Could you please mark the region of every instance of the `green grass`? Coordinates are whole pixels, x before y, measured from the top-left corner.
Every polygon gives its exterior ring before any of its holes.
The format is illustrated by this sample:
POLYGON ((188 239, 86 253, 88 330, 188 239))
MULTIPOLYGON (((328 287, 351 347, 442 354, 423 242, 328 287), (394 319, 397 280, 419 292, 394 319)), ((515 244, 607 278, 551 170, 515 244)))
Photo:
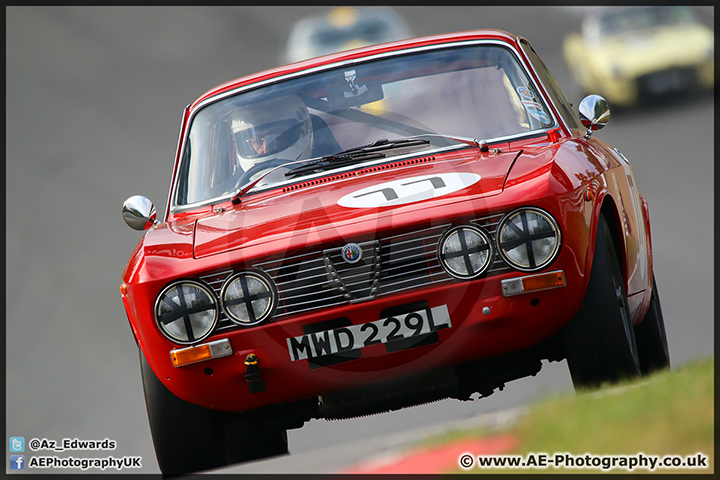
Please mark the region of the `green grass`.
MULTIPOLYGON (((676 370, 661 372, 641 379, 578 394, 550 398, 535 405, 512 426, 505 430, 518 438, 518 447, 511 453, 526 457, 528 453, 569 453, 573 455, 634 455, 641 453, 648 455, 693 455, 699 452, 708 457, 709 468, 692 470, 660 469, 655 473, 714 473, 714 359, 707 359, 682 366, 676 370)), ((471 473, 603 473, 600 469, 581 470, 577 469, 506 469, 490 470, 474 468, 471 473)), ((496 434, 487 431, 469 430, 451 432, 436 441, 443 442, 464 437, 482 437, 496 434)), ((635 473, 648 473, 647 469, 636 469, 635 473)), ((614 469, 612 473, 626 473, 626 470, 614 469)), ((459 466, 455 473, 464 472, 459 466)))

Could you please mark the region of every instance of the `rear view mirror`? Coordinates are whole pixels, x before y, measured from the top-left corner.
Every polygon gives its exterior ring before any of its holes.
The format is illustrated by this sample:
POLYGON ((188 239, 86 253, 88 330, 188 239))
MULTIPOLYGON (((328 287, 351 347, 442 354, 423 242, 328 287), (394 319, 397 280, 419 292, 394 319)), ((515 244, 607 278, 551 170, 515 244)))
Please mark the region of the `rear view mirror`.
POLYGON ((608 124, 610 116, 610 109, 606 100, 602 97, 598 95, 589 95, 582 100, 579 106, 579 111, 581 123, 588 129, 584 138, 589 138, 593 131, 599 130, 608 124))
POLYGON ((156 210, 153 204, 147 197, 136 195, 127 199, 123 205, 122 213, 123 218, 127 225, 136 230, 146 230, 157 223, 156 216, 156 210))
POLYGON ((367 104, 382 100, 384 96, 381 83, 377 81, 366 81, 356 82, 356 75, 355 70, 345 71, 345 79, 348 85, 329 89, 327 95, 330 111, 342 110, 367 104))

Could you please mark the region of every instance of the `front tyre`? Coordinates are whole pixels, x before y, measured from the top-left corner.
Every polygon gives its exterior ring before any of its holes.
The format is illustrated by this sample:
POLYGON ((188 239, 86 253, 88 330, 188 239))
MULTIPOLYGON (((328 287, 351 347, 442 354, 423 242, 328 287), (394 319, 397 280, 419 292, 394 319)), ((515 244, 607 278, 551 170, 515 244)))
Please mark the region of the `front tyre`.
POLYGON ((585 298, 576 316, 567 324, 562 333, 563 344, 570 372, 575 388, 594 388, 608 382, 613 383, 625 378, 635 377, 640 374, 639 356, 629 310, 626 291, 619 258, 606 220, 602 214, 599 218, 591 273, 585 298))
POLYGON ((157 377, 149 365, 142 351, 140 351, 141 372, 149 421, 158 463, 163 475, 174 475, 195 472, 288 453, 286 430, 270 428, 261 419, 207 409, 178 398, 167 389, 157 377))
POLYGON ((670 367, 669 353, 664 321, 655 278, 653 278, 653 288, 649 307, 645 317, 641 324, 637 325, 634 330, 639 356, 641 372, 644 375, 670 367))

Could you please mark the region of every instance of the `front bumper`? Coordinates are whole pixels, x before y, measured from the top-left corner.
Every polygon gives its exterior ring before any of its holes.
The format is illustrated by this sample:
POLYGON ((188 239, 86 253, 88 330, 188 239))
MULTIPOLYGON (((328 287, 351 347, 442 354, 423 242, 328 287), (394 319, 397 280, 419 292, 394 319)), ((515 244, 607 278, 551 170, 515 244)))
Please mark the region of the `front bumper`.
POLYGON ((613 76, 609 75, 599 80, 598 84, 602 86, 602 93, 609 102, 618 106, 629 106, 637 102, 642 95, 659 96, 680 92, 689 92, 695 88, 710 89, 714 86, 714 62, 704 62, 699 64, 667 66, 667 68, 647 69, 630 74, 613 76))
MULTIPOLYGON (((327 309, 258 326, 222 334, 232 345, 232 355, 173 368, 169 355, 158 375, 174 394, 190 402, 214 409, 228 411, 245 411, 269 405, 295 401, 381 382, 392 381, 409 375, 484 358, 488 358, 528 348, 551 336, 572 318, 579 308, 583 292, 584 279, 577 268, 564 268, 564 287, 504 297, 501 285, 502 280, 526 276, 518 272, 417 290, 358 304, 327 309), (425 306, 432 311, 439 328, 418 345, 400 349, 405 344, 394 342, 370 344, 339 356, 328 347, 323 351, 322 342, 333 334, 323 334, 351 325, 355 334, 366 324, 385 320, 392 315, 403 320, 402 315, 423 310, 425 306), (247 366, 245 361, 251 353, 257 357, 259 370, 266 388, 253 394, 246 378, 247 366), (445 326, 443 311, 448 315, 445 326), (316 355, 318 351, 331 355, 316 355)), ((549 270, 556 271, 563 263, 563 254, 570 256, 566 249, 549 270)), ((339 342, 347 347, 347 336, 341 336, 339 342)), ((220 336, 215 335, 207 341, 218 341, 220 336)), ((408 325, 418 325, 415 318, 408 325)))

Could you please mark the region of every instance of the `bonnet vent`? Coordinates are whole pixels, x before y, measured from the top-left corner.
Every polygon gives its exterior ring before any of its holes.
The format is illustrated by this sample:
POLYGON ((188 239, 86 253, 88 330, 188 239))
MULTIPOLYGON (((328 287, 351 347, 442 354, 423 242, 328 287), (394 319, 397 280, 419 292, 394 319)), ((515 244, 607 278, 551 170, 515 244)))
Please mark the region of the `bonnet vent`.
POLYGON ((283 188, 283 193, 294 191, 304 188, 330 182, 340 179, 354 177, 374 172, 388 170, 396 168, 425 163, 435 160, 434 156, 426 157, 402 161, 388 164, 380 165, 363 169, 330 176, 308 181, 283 188))

